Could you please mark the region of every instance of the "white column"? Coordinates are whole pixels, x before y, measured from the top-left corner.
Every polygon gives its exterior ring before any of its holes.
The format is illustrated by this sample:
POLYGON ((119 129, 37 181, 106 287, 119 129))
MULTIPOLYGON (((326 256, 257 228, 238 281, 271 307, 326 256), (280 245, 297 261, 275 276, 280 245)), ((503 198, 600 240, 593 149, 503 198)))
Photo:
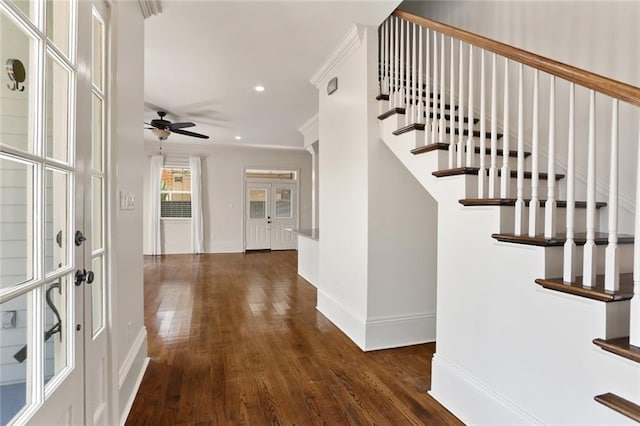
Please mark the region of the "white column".
POLYGON ((533 115, 532 144, 532 149, 531 194, 531 200, 529 206, 529 230, 528 234, 532 237, 536 235, 536 230, 537 216, 540 205, 538 196, 539 174, 539 166, 538 162, 539 156, 539 72, 536 68, 534 72, 533 115))
POLYGON ((510 172, 511 172, 509 164, 510 137, 509 133, 510 131, 509 122, 510 118, 509 113, 510 113, 509 102, 509 59, 505 58, 504 72, 503 117, 503 162, 501 170, 502 179, 501 180, 501 187, 500 194, 501 198, 506 198, 509 196, 510 178, 510 172))
POLYGON ((618 111, 619 101, 613 98, 612 106, 610 156, 609 200, 607 205, 609 210, 608 221, 608 244, 605 254, 605 289, 611 291, 615 291, 619 289, 619 279, 620 269, 618 251, 618 145, 618 111))
POLYGON ((587 184, 587 204, 586 233, 586 242, 584 247, 583 268, 583 284, 586 288, 595 285, 596 275, 596 253, 595 236, 596 226, 595 215, 596 211, 595 204, 595 126, 595 91, 590 89, 589 114, 588 147, 587 184))
POLYGON ((524 112, 523 73, 523 65, 519 63, 518 78, 518 122, 517 157, 517 194, 515 208, 515 228, 514 233, 521 236, 524 232, 523 228, 524 210, 524 138, 524 112))
POLYGON ((567 161, 568 161, 567 172, 567 191, 566 226, 566 239, 564 247, 563 272, 563 281, 568 282, 575 282, 576 276, 574 266, 574 262, 576 247, 574 239, 575 225, 575 84, 571 83, 570 86, 569 111, 568 148, 567 161))
POLYGON ((550 80, 549 123, 548 143, 547 186, 547 199, 545 203, 545 227, 544 232, 545 238, 551 238, 556 236, 556 198, 555 189, 556 185, 555 172, 555 99, 555 76, 551 75, 550 80))

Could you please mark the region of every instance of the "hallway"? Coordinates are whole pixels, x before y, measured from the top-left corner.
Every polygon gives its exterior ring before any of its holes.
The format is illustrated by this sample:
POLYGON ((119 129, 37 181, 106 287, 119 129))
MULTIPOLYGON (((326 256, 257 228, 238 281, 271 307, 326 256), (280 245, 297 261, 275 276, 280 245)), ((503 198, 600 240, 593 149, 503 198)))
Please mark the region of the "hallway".
POLYGON ((316 289, 296 274, 297 251, 243 253, 241 254, 179 255, 145 258, 145 323, 148 333, 150 362, 127 421, 127 425, 224 424, 264 425, 269 424, 377 424, 384 425, 425 424, 429 425, 460 424, 458 420, 427 394, 430 384, 430 363, 436 344, 364 353, 330 322, 315 310, 316 289))

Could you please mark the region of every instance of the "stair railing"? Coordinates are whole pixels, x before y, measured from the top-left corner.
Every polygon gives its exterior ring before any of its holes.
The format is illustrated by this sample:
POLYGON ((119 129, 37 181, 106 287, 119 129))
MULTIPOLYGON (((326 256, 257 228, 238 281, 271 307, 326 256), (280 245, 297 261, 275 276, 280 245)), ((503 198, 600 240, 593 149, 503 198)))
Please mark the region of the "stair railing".
MULTIPOLYGON (((558 196, 556 155, 559 149, 556 121, 567 123, 566 154, 566 211, 564 251, 563 280, 568 283, 576 282, 577 244, 576 205, 576 147, 576 129, 586 121, 577 116, 583 105, 576 105, 576 88, 588 91, 586 130, 587 171, 586 184, 586 218, 582 262, 582 286, 596 287, 597 244, 596 162, 596 124, 603 123, 611 128, 609 144, 607 246, 605 252, 605 289, 612 292, 619 291, 620 254, 618 246, 619 174, 619 106, 620 100, 640 112, 640 88, 605 77, 463 30, 397 9, 380 27, 380 89, 382 95, 388 95, 389 108, 406 113, 406 125, 424 131, 425 144, 448 144, 448 168, 472 168, 478 172, 477 198, 515 198, 514 234, 518 235, 543 236, 547 239, 557 238, 558 196), (517 66, 517 124, 515 132, 511 135, 510 116, 512 105, 510 86, 515 83, 509 71, 512 63, 517 66), (611 119, 607 122, 596 114, 596 97, 611 101, 611 119), (540 172, 541 130, 545 125, 548 131, 546 148, 547 166, 546 176, 540 172), (509 160, 511 136, 517 139, 516 186, 511 186, 512 169, 509 160), (559 88, 568 91, 568 116, 562 117, 558 109, 556 93, 559 88), (533 72, 531 100, 525 95, 525 69, 533 72), (526 134, 526 102, 530 102, 530 134, 526 134), (525 165, 527 161, 530 168, 530 185, 525 185, 525 165), (541 77, 544 77, 545 101, 541 100, 541 77), (475 129, 475 111, 479 111, 479 133, 475 129), (541 124, 541 111, 548 111, 548 120, 541 124), (528 140, 531 150, 530 157, 526 159, 525 146, 528 140), (500 66, 504 69, 502 82, 497 81, 500 66), (504 157, 499 164, 500 143, 504 157), (546 191, 539 184, 546 178, 546 191), (498 89, 503 95, 499 106, 498 89), (477 165, 474 152, 479 153, 477 165), (528 190, 530 200, 524 199, 528 190), (504 108, 500 118, 499 107, 504 108)), ((640 246, 634 245, 634 282, 631 308, 630 343, 640 347, 640 246)), ((634 239, 640 240, 640 153, 637 149, 634 239)))

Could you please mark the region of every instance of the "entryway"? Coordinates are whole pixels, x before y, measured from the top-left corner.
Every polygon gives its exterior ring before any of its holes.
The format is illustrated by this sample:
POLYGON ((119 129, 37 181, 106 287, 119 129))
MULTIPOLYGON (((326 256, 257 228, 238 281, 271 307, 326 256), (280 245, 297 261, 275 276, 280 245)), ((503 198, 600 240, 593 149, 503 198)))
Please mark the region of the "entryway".
POLYGON ((298 192, 297 171, 246 170, 245 178, 245 250, 290 250, 296 248, 296 239, 292 229, 298 228, 298 192))

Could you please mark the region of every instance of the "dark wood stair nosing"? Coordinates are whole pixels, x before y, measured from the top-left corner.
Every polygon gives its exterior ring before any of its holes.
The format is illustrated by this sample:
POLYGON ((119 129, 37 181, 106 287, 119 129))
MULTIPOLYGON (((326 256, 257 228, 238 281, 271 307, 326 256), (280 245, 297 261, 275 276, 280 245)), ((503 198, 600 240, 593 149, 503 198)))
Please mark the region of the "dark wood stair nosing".
POLYGON ((561 278, 547 279, 536 279, 535 283, 547 289, 604 302, 615 302, 629 300, 633 297, 633 273, 620 274, 620 290, 612 292, 604 288, 604 275, 597 275, 595 286, 591 287, 584 287, 582 284, 582 277, 577 277, 575 282, 571 283, 563 281, 561 278))
MULTIPOLYGON (((566 234, 558 233, 554 238, 545 238, 544 236, 540 235, 533 237, 526 235, 519 236, 514 234, 506 233, 495 233, 490 236, 499 242, 546 247, 556 247, 563 246, 566 241, 566 234)), ((634 238, 632 235, 624 234, 618 234, 618 245, 634 244, 634 238)), ((594 241, 596 245, 604 245, 608 244, 608 233, 596 233, 594 241)), ((585 244, 586 240, 586 233, 576 233, 574 237, 575 244, 579 246, 585 244)))
MULTIPOLYGON (((444 177, 460 175, 477 175, 479 171, 479 167, 460 167, 456 168, 439 170, 432 173, 433 176, 440 177, 444 177)), ((547 172, 539 172, 537 177, 541 180, 547 180, 548 176, 547 172)), ((532 179, 532 174, 529 170, 524 173, 524 179, 532 179)), ((510 172, 511 178, 517 178, 517 170, 511 170, 510 172)), ((555 177, 556 181, 564 178, 565 176, 562 174, 556 174, 555 177)), ((501 169, 498 169, 497 172, 498 177, 500 177, 502 173, 501 169)), ((489 169, 485 169, 487 170, 487 176, 489 173, 489 169)))
POLYGON ((610 339, 603 339, 597 338, 593 340, 594 344, 607 351, 635 362, 640 362, 640 347, 634 346, 629 343, 629 336, 610 339))
MULTIPOLYGON (((437 150, 443 150, 448 151, 451 143, 438 142, 440 143, 434 143, 422 146, 411 150, 412 154, 416 155, 437 150)), ((509 157, 513 158, 517 158, 518 151, 513 150, 509 150, 509 157)), ((504 152, 503 149, 497 149, 497 156, 502 157, 504 152)), ((485 155, 491 155, 491 148, 486 146, 485 151, 485 155)), ((475 145, 474 150, 475 154, 480 154, 480 147, 475 145)), ((525 158, 529 157, 532 153, 525 151, 524 154, 525 158)), ((465 153, 466 151, 466 145, 465 147, 465 153)))
POLYGON ((397 136, 414 130, 423 131, 425 130, 425 124, 421 123, 414 123, 400 128, 392 132, 393 134, 397 136))
POLYGON ((379 120, 383 120, 397 114, 401 114, 402 115, 406 114, 406 108, 395 107, 381 114, 377 117, 379 120))
POLYGON ((615 411, 632 419, 640 423, 640 405, 634 403, 626 399, 612 393, 606 393, 594 397, 594 400, 615 411))
MULTIPOLYGON (((516 202, 516 198, 469 198, 467 199, 460 199, 458 202, 464 206, 515 206, 516 202)), ((587 208, 587 203, 584 201, 575 201, 575 208, 582 209, 587 208)), ((567 200, 556 200, 556 207, 561 208, 567 208, 567 200)), ((596 209, 606 207, 607 203, 605 202, 596 202, 596 209)), ((524 199, 525 206, 529 206, 531 199, 524 199)), ((542 208, 546 200, 539 200, 541 204, 542 208)))

